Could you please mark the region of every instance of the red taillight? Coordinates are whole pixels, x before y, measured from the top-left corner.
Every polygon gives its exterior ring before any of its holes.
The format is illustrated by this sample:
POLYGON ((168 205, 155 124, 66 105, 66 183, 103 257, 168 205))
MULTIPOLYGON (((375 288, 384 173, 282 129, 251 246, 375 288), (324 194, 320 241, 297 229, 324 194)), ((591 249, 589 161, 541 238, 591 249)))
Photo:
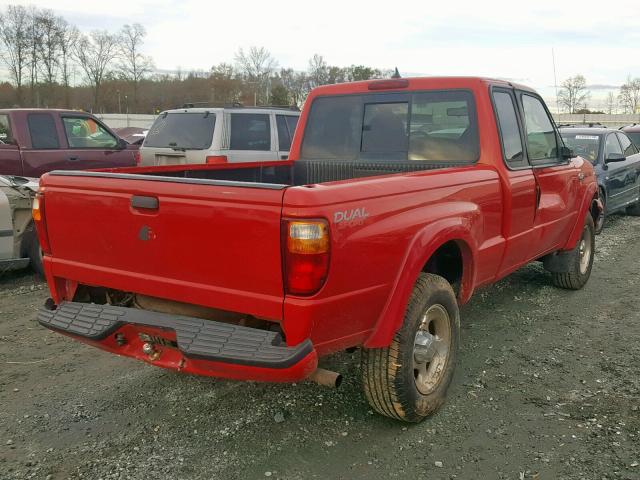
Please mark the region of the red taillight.
POLYGON ((283 239, 284 273, 286 292, 290 294, 305 296, 311 295, 320 290, 326 279, 329 267, 330 241, 328 223, 324 220, 286 220, 283 226, 283 239))
POLYGON ((392 79, 390 80, 382 80, 370 82, 368 85, 368 90, 379 90, 394 89, 407 88, 409 85, 409 81, 406 79, 392 79))
POLYGON ((45 216, 45 201, 44 192, 38 192, 33 200, 32 207, 32 214, 41 249, 46 254, 50 254, 50 247, 48 239, 45 216))
POLYGON ((140 166, 141 162, 141 155, 138 149, 134 152, 134 156, 135 164, 136 166, 140 166))
POLYGON ((223 164, 228 163, 228 161, 227 156, 223 155, 220 155, 216 156, 207 156, 206 159, 206 163, 209 164, 223 164))

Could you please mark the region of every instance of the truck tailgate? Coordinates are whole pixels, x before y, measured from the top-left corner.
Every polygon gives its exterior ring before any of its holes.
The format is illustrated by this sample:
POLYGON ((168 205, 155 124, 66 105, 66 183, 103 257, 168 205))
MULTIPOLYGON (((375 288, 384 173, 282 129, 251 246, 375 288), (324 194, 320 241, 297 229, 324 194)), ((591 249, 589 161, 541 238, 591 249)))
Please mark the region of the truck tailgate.
POLYGON ((45 214, 51 253, 45 260, 47 274, 57 278, 208 306, 274 320, 281 320, 283 293, 280 244, 280 215, 285 185, 274 185, 103 173, 55 172, 43 178, 45 214))

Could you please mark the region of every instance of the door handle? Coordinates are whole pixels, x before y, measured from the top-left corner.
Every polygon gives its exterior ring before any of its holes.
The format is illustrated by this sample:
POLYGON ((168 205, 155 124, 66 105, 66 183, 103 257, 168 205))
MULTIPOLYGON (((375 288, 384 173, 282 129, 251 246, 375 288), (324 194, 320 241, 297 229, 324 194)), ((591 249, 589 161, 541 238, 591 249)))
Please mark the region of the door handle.
POLYGON ((77 156, 69 156, 68 159, 70 161, 75 161, 79 160, 79 157, 77 156))
POLYGON ((131 206, 132 208, 153 210, 157 210, 159 206, 158 198, 149 196, 142 196, 134 195, 131 199, 131 206))
POLYGON ((289 156, 287 155, 281 155, 280 158, 282 160, 287 160, 289 156))

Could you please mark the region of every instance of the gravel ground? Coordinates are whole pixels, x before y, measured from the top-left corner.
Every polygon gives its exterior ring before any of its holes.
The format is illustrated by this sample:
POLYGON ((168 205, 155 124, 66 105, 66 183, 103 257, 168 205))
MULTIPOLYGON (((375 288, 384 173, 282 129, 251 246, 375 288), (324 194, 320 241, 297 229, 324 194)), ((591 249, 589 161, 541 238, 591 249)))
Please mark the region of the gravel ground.
POLYGON ((176 374, 93 349, 39 327, 34 316, 47 295, 46 287, 27 272, 0 277, 0 478, 181 479, 327 478, 542 479, 640 479, 640 303, 638 289, 640 218, 614 216, 598 240, 596 261, 590 282, 581 292, 567 292, 550 287, 550 276, 538 265, 529 265, 494 286, 479 292, 463 310, 462 350, 447 404, 435 415, 419 425, 404 425, 372 413, 362 395, 359 380, 359 353, 334 355, 323 365, 346 375, 342 388, 334 391, 313 384, 279 385, 233 382, 176 374))

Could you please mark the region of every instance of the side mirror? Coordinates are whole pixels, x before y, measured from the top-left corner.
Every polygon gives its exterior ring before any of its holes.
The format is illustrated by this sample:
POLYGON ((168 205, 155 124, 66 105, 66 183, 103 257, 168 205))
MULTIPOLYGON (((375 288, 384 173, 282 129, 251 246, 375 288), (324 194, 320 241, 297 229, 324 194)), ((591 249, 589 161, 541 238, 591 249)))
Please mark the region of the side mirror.
POLYGON ((575 157, 575 155, 574 151, 570 148, 566 146, 562 146, 561 148, 560 146, 560 154, 563 159, 569 159, 575 157))
POLYGON ((116 147, 118 150, 122 150, 127 149, 128 145, 128 144, 124 139, 120 138, 118 138, 118 142, 116 147))
POLYGON ((625 161, 626 157, 622 154, 618 153, 611 153, 606 157, 605 162, 605 163, 620 162, 625 161))

